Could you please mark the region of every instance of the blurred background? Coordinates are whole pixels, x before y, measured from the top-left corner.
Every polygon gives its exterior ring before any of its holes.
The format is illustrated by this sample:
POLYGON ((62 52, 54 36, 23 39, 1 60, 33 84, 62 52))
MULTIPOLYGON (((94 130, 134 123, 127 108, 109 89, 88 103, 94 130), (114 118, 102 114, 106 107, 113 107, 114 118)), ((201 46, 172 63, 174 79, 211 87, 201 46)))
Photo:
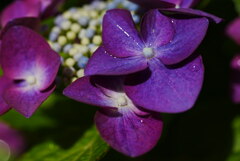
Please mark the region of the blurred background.
MULTIPOLYGON (((202 0, 195 8, 200 9, 213 14, 224 19, 222 23, 217 25, 213 23, 210 26, 206 37, 197 51, 202 54, 205 66, 205 79, 202 91, 194 107, 190 110, 184 113, 178 114, 163 114, 165 124, 163 134, 157 146, 150 152, 143 156, 134 159, 125 156, 107 147, 104 142, 100 139, 92 145, 101 145, 102 151, 100 155, 99 149, 91 149, 91 151, 86 153, 90 155, 94 152, 99 153, 95 160, 106 161, 240 161, 240 105, 233 104, 230 98, 230 73, 231 75, 230 63, 233 56, 240 52, 240 47, 236 43, 226 36, 225 28, 231 21, 239 16, 236 9, 236 3, 240 4, 240 0, 236 0, 235 4, 233 0, 202 0)), ((72 154, 80 154, 79 150, 88 143, 92 141, 91 133, 85 134, 86 130, 90 128, 94 130, 93 123, 94 114, 97 108, 76 102, 61 95, 61 90, 56 91, 29 120, 25 118, 13 110, 0 118, 2 120, 21 132, 25 139, 26 145, 23 155, 14 160, 30 161, 73 160, 72 154), (71 152, 71 155, 56 159, 63 153, 67 154, 71 152), (82 136, 89 141, 81 141, 82 136), (80 141, 82 145, 76 145, 80 141)), ((79 6, 89 2, 86 0, 67 0, 61 9, 62 11, 75 6, 79 6)), ((1 0, 0 9, 1 10, 12 1, 9 0, 1 0)), ((91 158, 83 157, 75 160, 91 160, 91 158)))

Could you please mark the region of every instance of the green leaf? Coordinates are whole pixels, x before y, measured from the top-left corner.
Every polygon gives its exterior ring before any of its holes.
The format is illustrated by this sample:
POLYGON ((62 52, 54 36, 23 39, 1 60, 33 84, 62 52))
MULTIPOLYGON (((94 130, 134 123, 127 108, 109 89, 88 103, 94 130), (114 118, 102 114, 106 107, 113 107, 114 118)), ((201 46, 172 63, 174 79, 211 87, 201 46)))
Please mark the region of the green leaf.
POLYGON ((233 0, 235 5, 236 10, 240 15, 240 0, 233 0))
POLYGON ((231 155, 230 156, 227 160, 228 161, 238 161, 240 157, 240 153, 236 153, 231 155))
POLYGON ((107 144, 102 140, 98 133, 98 132, 94 126, 87 131, 85 133, 80 139, 72 148, 65 150, 61 148, 57 145, 51 142, 47 142, 42 144, 35 147, 22 157, 20 161, 96 161, 101 159, 107 152, 109 148, 107 144))
POLYGON ((233 121, 232 125, 233 131, 233 145, 232 152, 229 156, 227 160, 228 161, 234 161, 239 160, 240 156, 240 118, 238 115, 233 121))

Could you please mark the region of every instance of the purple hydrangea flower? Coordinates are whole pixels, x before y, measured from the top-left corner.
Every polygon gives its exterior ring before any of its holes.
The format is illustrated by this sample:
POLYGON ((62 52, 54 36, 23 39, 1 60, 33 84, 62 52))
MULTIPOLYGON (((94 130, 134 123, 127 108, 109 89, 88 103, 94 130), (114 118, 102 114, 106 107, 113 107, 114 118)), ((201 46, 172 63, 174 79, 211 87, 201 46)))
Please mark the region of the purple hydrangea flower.
MULTIPOLYGON (((4 150, 6 150, 6 153, 9 149, 10 150, 10 154, 14 156, 18 155, 24 150, 25 146, 24 140, 20 133, 8 126, 6 123, 0 122, 0 148, 8 148, 4 150)), ((5 149, 0 149, 3 150, 5 149)))
POLYGON ((11 107, 22 114, 26 117, 30 117, 34 112, 48 96, 52 93, 55 88, 54 81, 60 65, 60 56, 52 50, 44 38, 39 35, 32 30, 22 26, 15 26, 10 28, 3 34, 2 38, 0 56, 0 63, 4 74, 3 75, 0 80, 1 86, 0 94, 1 94, 0 104, 6 105, 4 106, 0 106, 0 112, 3 113, 11 107))
MULTIPOLYGON (((188 17, 180 16, 176 16, 172 15, 168 17, 157 10, 150 10, 144 17, 142 21, 140 34, 135 27, 130 12, 126 10, 115 9, 107 12, 103 20, 103 45, 94 53, 85 69, 85 75, 122 75, 131 74, 127 79, 124 89, 129 98, 137 105, 153 111, 172 113, 185 111, 192 107, 196 100, 202 86, 204 70, 202 60, 200 56, 195 57, 192 54, 202 41, 206 33, 210 21, 204 16, 208 14, 199 11, 191 10, 176 10, 180 13, 187 13, 188 17), (198 14, 192 17, 193 13, 198 14)), ((220 19, 211 16, 217 21, 220 19)))
POLYGON ((86 76, 79 79, 74 82, 64 90, 64 95, 76 100, 82 102, 93 105, 99 106, 102 108, 95 114, 95 119, 96 125, 101 135, 106 142, 110 144, 113 148, 122 153, 129 156, 134 157, 141 155, 152 149, 156 144, 160 137, 162 130, 163 123, 157 114, 152 113, 144 111, 138 106, 136 106, 126 94, 123 89, 124 77, 118 76, 94 76, 90 77, 86 76))
POLYGON ((240 44, 240 18, 236 18, 238 19, 233 20, 228 26, 226 30, 228 36, 234 40, 239 46, 240 44))
POLYGON ((4 27, 8 22, 13 20, 17 18, 30 17, 40 17, 48 15, 54 11, 54 10, 62 0, 16 0, 13 2, 4 9, 1 14, 0 21, 0 25, 4 27))
POLYGON ((167 7, 183 8, 189 8, 194 6, 195 5, 200 1, 198 0, 131 0, 131 1, 136 3, 146 8, 160 8, 165 7, 169 8, 167 7))

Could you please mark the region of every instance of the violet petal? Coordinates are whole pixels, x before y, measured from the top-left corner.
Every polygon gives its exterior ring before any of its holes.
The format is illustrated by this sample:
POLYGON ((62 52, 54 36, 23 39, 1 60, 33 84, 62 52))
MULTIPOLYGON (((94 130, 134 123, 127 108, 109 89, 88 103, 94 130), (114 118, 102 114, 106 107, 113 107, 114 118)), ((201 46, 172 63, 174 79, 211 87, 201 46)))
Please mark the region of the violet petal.
POLYGON ((40 14, 40 9, 39 5, 34 3, 30 3, 26 1, 22 0, 22 1, 17 0, 15 1, 5 8, 1 14, 1 18, 0 23, 3 27, 4 26, 10 21, 16 18, 31 17, 38 17, 40 14))
POLYGON ((115 9, 107 11, 103 19, 103 30, 102 34, 103 40, 103 46, 110 55, 117 57, 126 57, 139 55, 142 50, 143 46, 143 43, 140 37, 138 32, 135 27, 131 14, 129 11, 121 9, 115 9))
POLYGON ((182 0, 180 7, 183 8, 187 8, 195 6, 199 1, 200 0, 182 0))
POLYGON ((89 61, 85 69, 85 75, 120 75, 132 73, 143 70, 144 69, 148 67, 147 62, 145 58, 141 56, 136 56, 124 58, 118 58, 111 56, 108 54, 107 53, 103 47, 99 47, 95 52, 89 61))
POLYGON ((4 29, 0 31, 0 39, 2 39, 2 36, 5 35, 3 34, 7 32, 7 30, 14 26, 24 26, 29 28, 35 31, 38 31, 40 27, 40 20, 39 18, 27 17, 25 18, 17 18, 7 23, 7 25, 3 28, 4 29))
POLYGON ((64 89, 63 93, 64 95, 73 99, 77 101, 92 105, 100 106, 105 107, 112 107, 113 105, 113 103, 111 99, 106 95, 96 86, 94 82, 91 81, 91 77, 85 76, 87 77, 83 77, 75 81, 70 85, 66 88, 64 89))
POLYGON ((3 98, 3 91, 6 90, 4 89, 8 87, 9 82, 8 78, 7 78, 3 76, 1 76, 0 79, 0 88, 1 86, 0 91, 0 115, 2 115, 7 112, 7 111, 11 109, 9 105, 7 104, 3 98))
POLYGON ((150 47, 153 46, 153 47, 157 46, 161 46, 166 44, 170 42, 170 40, 172 40, 175 33, 173 23, 172 25, 171 19, 163 15, 156 9, 155 10, 151 10, 145 14, 145 15, 142 21, 141 28, 141 32, 146 45, 146 46, 150 47))
POLYGON ((190 56, 196 49, 198 47, 205 36, 209 23, 208 19, 206 18, 193 18, 189 19, 172 19, 173 24, 175 29, 175 35, 173 39, 167 45, 161 46, 156 49, 156 54, 163 64, 169 65, 178 63, 190 56))
POLYGON ((101 110, 96 113, 95 118, 96 125, 101 135, 105 141, 109 144, 116 150, 128 156, 135 157, 139 156, 151 150, 157 143, 160 137, 162 132, 163 122, 157 117, 150 115, 143 117, 138 116, 132 111, 129 108, 122 111, 124 112, 119 113, 113 110, 101 110))
POLYGON ((132 75, 127 79, 125 89, 126 93, 130 99, 132 99, 133 103, 146 109, 158 112, 174 113, 181 112, 185 111, 191 108, 194 104, 197 98, 202 86, 203 81, 204 69, 201 57, 199 57, 194 60, 186 63, 177 65, 178 66, 167 67, 161 64, 159 60, 155 59, 151 61, 150 66, 151 71, 145 71, 132 75))
POLYGON ((54 90, 55 88, 55 86, 54 86, 46 91, 40 91, 37 89, 29 87, 22 87, 17 84, 13 83, 8 89, 4 91, 4 93, 3 97, 7 104, 11 106, 14 109, 23 115, 28 118, 32 116, 32 115, 36 110, 49 96, 54 90))
POLYGON ((170 13, 171 16, 183 16, 188 17, 186 16, 191 17, 205 17, 212 21, 216 22, 214 23, 219 23, 223 20, 221 18, 217 17, 212 14, 207 13, 203 11, 189 8, 162 8, 158 10, 167 14, 168 13, 170 13))
MULTIPOLYGON (((168 2, 171 0, 129 0, 131 1, 138 4, 144 8, 152 9, 159 8, 174 8, 175 6, 176 5, 172 2, 168 2)), ((172 0, 175 1, 177 0, 172 0)))

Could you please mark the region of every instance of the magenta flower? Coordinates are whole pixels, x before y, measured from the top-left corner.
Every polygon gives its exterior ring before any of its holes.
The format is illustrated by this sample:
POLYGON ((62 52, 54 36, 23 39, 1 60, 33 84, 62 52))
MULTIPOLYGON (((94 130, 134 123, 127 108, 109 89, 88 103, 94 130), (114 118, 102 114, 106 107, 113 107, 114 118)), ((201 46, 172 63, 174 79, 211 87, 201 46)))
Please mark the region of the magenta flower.
POLYGON ((6 124, 2 122, 0 122, 0 148, 2 143, 3 144, 5 145, 2 145, 2 148, 8 148, 10 149, 5 149, 6 151, 10 150, 10 154, 14 156, 18 155, 24 150, 25 146, 24 140, 20 133, 10 127, 6 124))
POLYGON ((1 109, 2 113, 10 107, 14 109, 22 114, 26 117, 30 117, 34 112, 41 104, 52 92, 55 88, 54 81, 60 65, 60 56, 52 50, 46 41, 39 35, 30 29, 22 26, 14 26, 9 29, 3 34, 2 38, 0 58, 0 62, 4 74, 3 75, 0 82, 1 84, 0 97, 1 95, 1 104, 7 104, 4 109, 1 109))
POLYGON ((228 36, 234 40, 239 46, 240 44, 240 18, 238 18, 236 19, 229 24, 226 31, 228 36))
MULTIPOLYGON (((172 113, 185 111, 192 107, 196 100, 201 88, 203 80, 204 69, 201 57, 196 57, 190 56, 199 45, 204 37, 208 27, 209 22, 208 18, 199 15, 191 17, 184 18, 184 16, 169 16, 164 15, 156 9, 148 11, 142 21, 140 34, 135 28, 131 15, 129 11, 116 9, 108 11, 104 17, 103 22, 103 45, 94 53, 85 69, 85 75, 122 75, 131 74, 127 79, 124 89, 128 96, 136 105, 152 111, 172 113)), ((200 11, 190 10, 189 14, 194 12, 198 13, 200 11)), ((220 20, 216 17, 216 21, 220 20)))
POLYGON ((135 105, 126 94, 123 89, 123 85, 124 77, 112 76, 94 76, 92 77, 84 77, 79 79, 73 83, 64 90, 64 95, 76 100, 82 102, 93 105, 99 106, 102 108, 95 114, 95 119, 96 125, 101 135, 106 142, 110 144, 113 148, 122 153, 129 156, 134 157, 141 155, 152 149, 156 144, 160 137, 162 130, 163 123, 157 114, 152 113, 143 111, 140 107, 135 105))
POLYGON ((136 3, 144 7, 145 8, 160 8, 165 7, 169 8, 167 7, 183 8, 188 8, 192 7, 197 4, 198 1, 199 3, 199 0, 131 0, 131 1, 136 3))
POLYGON ((63 0, 16 0, 13 2, 5 8, 1 14, 0 23, 0 25, 4 27, 8 22, 13 20, 17 18, 30 17, 35 17, 40 18, 40 17, 48 15, 52 13, 56 8, 63 0))

